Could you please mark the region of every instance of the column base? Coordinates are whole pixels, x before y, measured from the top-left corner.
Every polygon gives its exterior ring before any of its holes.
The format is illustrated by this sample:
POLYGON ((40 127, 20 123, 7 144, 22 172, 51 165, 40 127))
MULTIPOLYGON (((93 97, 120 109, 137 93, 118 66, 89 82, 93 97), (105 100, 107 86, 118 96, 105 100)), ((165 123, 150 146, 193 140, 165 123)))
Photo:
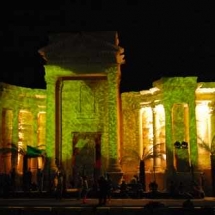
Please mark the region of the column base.
POLYGON ((122 179, 123 173, 121 169, 121 168, 117 162, 117 160, 115 159, 111 159, 109 165, 109 166, 107 170, 107 175, 108 173, 111 178, 115 186, 119 185, 120 183, 121 185, 121 181, 122 179))

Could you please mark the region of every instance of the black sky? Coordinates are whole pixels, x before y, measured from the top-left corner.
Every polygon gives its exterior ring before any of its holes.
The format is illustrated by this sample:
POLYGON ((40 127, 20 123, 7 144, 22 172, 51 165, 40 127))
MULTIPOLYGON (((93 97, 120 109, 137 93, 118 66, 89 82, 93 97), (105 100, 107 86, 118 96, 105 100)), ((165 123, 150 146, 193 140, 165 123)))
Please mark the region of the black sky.
POLYGON ((3 19, 4 24, 0 32, 0 41, 2 57, 1 58, 2 69, 0 77, 2 81, 23 86, 37 88, 45 88, 44 75, 44 70, 40 56, 37 53, 37 49, 46 44, 47 40, 47 35, 52 32, 69 32, 103 30, 116 30, 119 34, 120 44, 125 50, 125 54, 126 64, 121 67, 122 73, 121 88, 121 92, 130 91, 137 91, 150 88, 153 81, 165 76, 197 76, 199 81, 215 81, 215 41, 214 28, 215 20, 213 14, 213 7, 207 4, 199 5, 187 2, 187 5, 171 4, 144 4, 139 0, 125 0, 109 1, 108 5, 101 1, 85 0, 77 1, 66 1, 61 5, 50 5, 37 10, 16 9, 10 11, 3 19))

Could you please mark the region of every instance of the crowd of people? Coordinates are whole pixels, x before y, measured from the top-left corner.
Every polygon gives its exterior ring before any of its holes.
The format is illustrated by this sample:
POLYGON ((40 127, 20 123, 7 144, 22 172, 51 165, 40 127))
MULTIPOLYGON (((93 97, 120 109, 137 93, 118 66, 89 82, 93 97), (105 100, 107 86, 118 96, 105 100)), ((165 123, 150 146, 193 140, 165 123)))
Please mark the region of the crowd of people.
MULTIPOLYGON (((134 175, 132 179, 128 182, 122 179, 121 184, 114 184, 113 180, 109 174, 101 175, 98 179, 93 182, 93 186, 89 185, 89 178, 85 175, 78 174, 77 176, 76 183, 72 185, 77 189, 77 199, 82 201, 83 204, 86 204, 92 190, 94 191, 94 197, 98 197, 98 205, 105 205, 110 202, 112 197, 117 193, 119 198, 141 198, 144 191, 143 186, 139 180, 137 175, 134 175)), ((170 181, 167 191, 169 193, 169 197, 174 198, 180 197, 189 198, 203 198, 205 195, 203 188, 197 183, 193 181, 190 185, 190 189, 189 192, 185 189, 184 184, 180 181, 177 185, 174 181, 170 181)), ((26 171, 25 171, 22 178, 23 182, 22 188, 24 192, 29 192, 34 191, 43 192, 44 188, 44 175, 42 170, 40 169, 37 170, 36 179, 36 183, 32 181, 32 173, 30 168, 26 171)), ((65 189, 65 176, 63 170, 59 167, 57 167, 51 178, 49 190, 53 196, 57 199, 62 199, 65 189)), ((17 188, 16 181, 16 173, 14 168, 9 174, 0 174, 0 193, 3 196, 7 196, 10 191, 15 192, 17 188)), ((158 184, 154 181, 149 184, 149 192, 156 194, 158 191, 158 184)))
POLYGON ((108 174, 107 177, 101 176, 99 178, 95 183, 93 188, 89 187, 88 180, 87 176, 78 175, 78 179, 77 184, 76 186, 78 190, 77 195, 77 199, 82 201, 83 205, 87 203, 87 199, 89 196, 90 191, 93 189, 95 189, 97 195, 96 195, 98 199, 98 204, 101 205, 106 205, 106 203, 111 201, 112 194, 113 188, 113 183, 111 178, 108 174))
POLYGON ((168 191, 171 198, 181 197, 190 198, 203 198, 205 197, 205 193, 203 187, 194 181, 191 181, 191 183, 186 185, 186 187, 182 181, 181 180, 178 184, 171 180, 169 186, 168 191), (189 189, 187 188, 188 186, 189 188, 189 189))
MULTIPOLYGON (((136 174, 129 182, 122 180, 120 184, 116 185, 111 178, 112 177, 108 174, 104 175, 101 175, 96 182, 96 186, 94 188, 97 192, 98 201, 98 205, 105 205, 111 201, 111 198, 115 198, 116 192, 120 198, 141 198, 143 192, 143 187, 136 174)), ((193 181, 191 182, 189 192, 185 188, 182 182, 180 182, 177 184, 172 182, 171 180, 170 185, 166 191, 169 194, 169 198, 185 198, 189 199, 196 198, 204 198, 205 194, 201 186, 197 183, 193 181)), ((83 204, 87 203, 87 199, 91 188, 89 188, 86 176, 80 176, 79 179, 80 182, 78 188, 79 192, 78 193, 78 199, 82 199, 83 204)), ((148 193, 154 193, 155 195, 159 192, 158 189, 158 184, 153 180, 149 185, 149 189, 148 193)))
POLYGON ((27 193, 38 190, 40 192, 42 192, 43 188, 43 183, 44 179, 43 172, 40 168, 37 169, 36 180, 34 183, 33 179, 32 172, 30 168, 29 168, 23 173, 22 177, 18 176, 17 172, 16 171, 13 167, 10 173, 1 173, 0 176, 0 195, 3 196, 7 197, 9 194, 9 193, 13 193, 13 194, 17 191, 22 190, 27 193))

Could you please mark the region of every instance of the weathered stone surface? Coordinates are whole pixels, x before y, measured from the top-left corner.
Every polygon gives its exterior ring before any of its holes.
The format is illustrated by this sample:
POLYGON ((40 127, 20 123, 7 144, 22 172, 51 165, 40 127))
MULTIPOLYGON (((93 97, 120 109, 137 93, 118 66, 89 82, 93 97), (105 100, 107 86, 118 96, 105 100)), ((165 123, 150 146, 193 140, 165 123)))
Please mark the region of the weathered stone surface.
POLYGON ((50 40, 49 45, 45 47, 39 50, 39 51, 47 61, 47 63, 51 65, 55 65, 72 68, 79 72, 83 71, 86 72, 91 69, 96 70, 96 67, 107 67, 111 65, 124 63, 124 57, 123 53, 124 49, 118 45, 118 38, 116 32, 112 31, 107 32, 103 31, 104 32, 91 33, 87 32, 81 33, 66 33, 54 34, 50 35, 50 40), (109 36, 109 40, 107 39, 107 35, 109 36), (111 37, 112 41, 109 41, 111 37))

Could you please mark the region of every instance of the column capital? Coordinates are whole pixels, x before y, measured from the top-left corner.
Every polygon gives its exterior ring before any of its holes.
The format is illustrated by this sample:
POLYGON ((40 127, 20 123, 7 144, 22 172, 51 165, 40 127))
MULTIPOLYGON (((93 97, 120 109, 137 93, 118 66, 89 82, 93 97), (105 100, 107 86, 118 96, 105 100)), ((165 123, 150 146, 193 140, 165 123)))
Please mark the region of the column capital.
POLYGON ((113 84, 118 84, 119 86, 121 79, 121 73, 119 68, 118 67, 114 67, 114 68, 109 69, 107 73, 108 75, 107 74, 108 78, 108 82, 112 83, 113 84))

